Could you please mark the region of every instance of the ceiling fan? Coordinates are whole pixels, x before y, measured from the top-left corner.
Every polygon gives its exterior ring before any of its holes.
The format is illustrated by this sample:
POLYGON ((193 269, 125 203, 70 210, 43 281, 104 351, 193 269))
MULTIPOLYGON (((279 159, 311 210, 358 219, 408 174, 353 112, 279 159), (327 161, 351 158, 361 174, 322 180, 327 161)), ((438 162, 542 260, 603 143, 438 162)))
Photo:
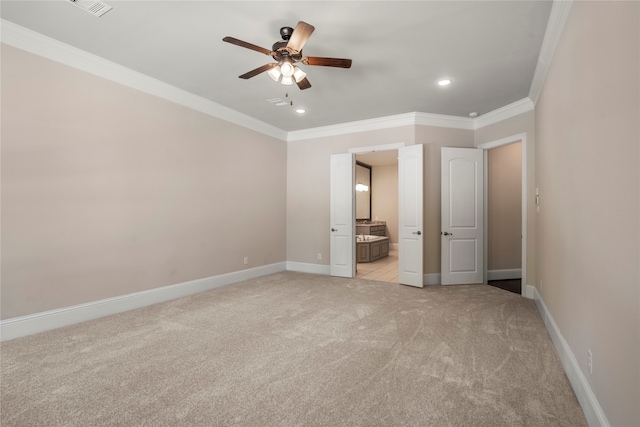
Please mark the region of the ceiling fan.
POLYGON ((311 85, 306 77, 306 73, 294 64, 299 62, 306 65, 315 66, 325 66, 343 68, 351 68, 352 59, 327 58, 323 57, 302 56, 302 48, 316 28, 311 25, 300 20, 295 29, 288 27, 281 27, 280 32, 282 40, 275 43, 271 50, 231 37, 224 37, 223 41, 271 56, 277 62, 264 65, 239 76, 239 78, 248 79, 266 71, 272 79, 284 85, 291 85, 295 82, 301 90, 308 89, 311 85))

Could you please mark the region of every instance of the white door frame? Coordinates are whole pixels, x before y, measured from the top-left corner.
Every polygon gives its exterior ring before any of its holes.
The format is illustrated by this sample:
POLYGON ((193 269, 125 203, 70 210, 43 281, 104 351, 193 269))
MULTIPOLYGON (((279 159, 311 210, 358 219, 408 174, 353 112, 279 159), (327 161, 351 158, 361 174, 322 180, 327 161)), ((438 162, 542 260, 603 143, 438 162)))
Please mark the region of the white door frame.
POLYGON ((405 147, 404 141, 399 143, 394 143, 372 146, 352 148, 348 150, 349 153, 360 154, 374 152, 383 151, 387 151, 396 150, 400 148, 405 147))
MULTIPOLYGON (((522 235, 521 248, 521 269, 522 273, 521 286, 521 295, 531 298, 534 295, 527 295, 527 218, 527 203, 528 199, 527 190, 527 134, 525 132, 479 145, 476 147, 484 150, 485 177, 484 178, 485 184, 484 188, 485 196, 485 200, 487 200, 488 188, 488 155, 487 150, 518 142, 521 142, 522 174, 521 180, 522 190, 522 218, 521 231, 522 235)), ((484 280, 487 284, 488 264, 488 238, 486 238, 484 244, 485 257, 484 262, 484 280)), ((488 230, 488 203, 485 203, 484 209, 485 211, 485 230, 488 230)))

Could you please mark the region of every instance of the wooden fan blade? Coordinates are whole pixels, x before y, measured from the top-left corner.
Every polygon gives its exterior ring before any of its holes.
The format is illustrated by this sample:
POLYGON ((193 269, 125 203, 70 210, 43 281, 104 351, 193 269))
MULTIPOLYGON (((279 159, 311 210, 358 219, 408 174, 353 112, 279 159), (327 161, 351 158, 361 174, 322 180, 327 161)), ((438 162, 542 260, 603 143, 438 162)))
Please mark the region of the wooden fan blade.
POLYGON ((344 68, 350 68, 352 64, 352 60, 350 59, 329 58, 317 57, 306 57, 301 60, 304 64, 312 66, 324 66, 344 68))
POLYGON ((290 38, 287 44, 287 48, 297 52, 300 52, 307 41, 315 29, 313 26, 302 21, 299 21, 290 38))
POLYGON ((302 90, 303 90, 307 89, 311 87, 311 85, 307 78, 305 76, 305 78, 298 82, 296 82, 298 87, 302 90))
POLYGON ((231 37, 225 37, 222 41, 226 42, 262 53, 267 55, 271 55, 272 51, 250 43, 231 37))
POLYGON ((248 79, 266 71, 272 68, 277 65, 279 64, 275 63, 269 63, 239 76, 239 78, 246 79, 248 79))

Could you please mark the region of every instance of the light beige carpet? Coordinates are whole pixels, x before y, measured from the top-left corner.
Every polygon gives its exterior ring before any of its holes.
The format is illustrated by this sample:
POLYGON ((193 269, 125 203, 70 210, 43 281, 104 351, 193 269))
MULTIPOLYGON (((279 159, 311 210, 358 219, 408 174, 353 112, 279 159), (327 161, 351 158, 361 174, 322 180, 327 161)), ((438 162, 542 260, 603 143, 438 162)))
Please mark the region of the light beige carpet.
POLYGON ((586 422, 533 301, 499 289, 484 285, 414 288, 388 283, 285 272, 210 291, 205 293, 8 342, 1 344, 1 426, 419 426, 584 426, 586 422))

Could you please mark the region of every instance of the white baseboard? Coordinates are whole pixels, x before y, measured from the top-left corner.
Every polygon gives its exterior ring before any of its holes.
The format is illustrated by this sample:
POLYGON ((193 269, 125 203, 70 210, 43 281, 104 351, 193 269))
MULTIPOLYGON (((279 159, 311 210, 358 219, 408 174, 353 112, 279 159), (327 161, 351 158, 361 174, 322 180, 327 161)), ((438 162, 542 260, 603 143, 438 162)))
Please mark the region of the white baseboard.
MULTIPOLYGON (((521 269, 511 269, 507 270, 492 270, 487 272, 487 280, 501 280, 520 279, 522 276, 521 269)), ((441 273, 431 273, 426 275, 425 273, 423 283, 428 286, 441 284, 441 273)), ((532 292, 528 298, 533 298, 532 292)))
POLYGON ((500 270, 487 270, 487 280, 507 280, 518 279, 522 278, 522 269, 502 269, 500 270))
POLYGON ((442 284, 441 283, 441 274, 439 273, 432 273, 428 274, 424 274, 423 277, 423 284, 427 286, 438 285, 442 284))
POLYGON ((529 299, 535 299, 537 292, 536 288, 534 286, 530 285, 526 285, 525 289, 525 293, 523 296, 529 299))
POLYGON ((280 272, 286 270, 286 262, 281 262, 273 264, 210 277, 129 294, 39 313, 8 319, 0 322, 0 341, 6 341, 66 326, 115 314, 190 295, 246 280, 280 272))
POLYGON ((330 266, 310 263, 304 263, 300 262, 286 261, 286 270, 289 271, 317 274, 326 275, 330 275, 330 266))
POLYGON ((529 288, 533 288, 534 299, 555 347, 564 369, 579 402, 590 427, 602 426, 603 427, 610 427, 610 424, 603 410, 593 392, 584 374, 581 369, 573 352, 564 338, 536 288, 532 286, 527 286, 527 293, 529 288))

